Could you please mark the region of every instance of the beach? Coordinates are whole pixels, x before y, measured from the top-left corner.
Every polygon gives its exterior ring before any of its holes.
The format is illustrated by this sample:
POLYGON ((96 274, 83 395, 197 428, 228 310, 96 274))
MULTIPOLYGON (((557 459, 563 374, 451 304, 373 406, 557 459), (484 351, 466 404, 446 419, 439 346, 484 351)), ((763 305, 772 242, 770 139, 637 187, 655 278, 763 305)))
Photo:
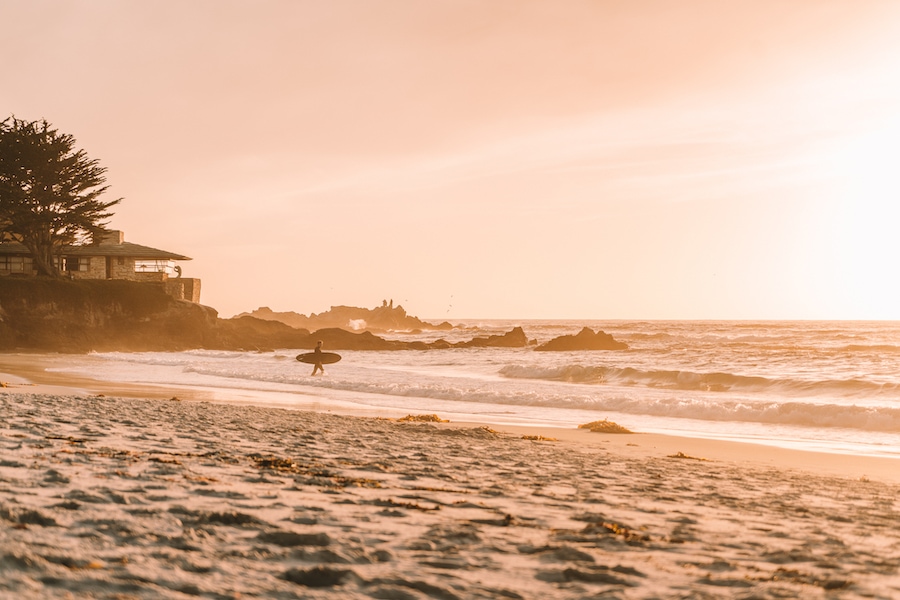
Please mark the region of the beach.
POLYGON ((480 423, 403 422, 394 415, 376 417, 215 402, 184 390, 114 385, 28 370, 28 355, 7 355, 0 366, 2 425, 0 469, 0 597, 33 598, 249 598, 814 598, 897 597, 900 593, 900 533, 897 529, 899 481, 894 459, 822 454, 737 443, 646 434, 599 434, 577 429, 521 428, 480 423))

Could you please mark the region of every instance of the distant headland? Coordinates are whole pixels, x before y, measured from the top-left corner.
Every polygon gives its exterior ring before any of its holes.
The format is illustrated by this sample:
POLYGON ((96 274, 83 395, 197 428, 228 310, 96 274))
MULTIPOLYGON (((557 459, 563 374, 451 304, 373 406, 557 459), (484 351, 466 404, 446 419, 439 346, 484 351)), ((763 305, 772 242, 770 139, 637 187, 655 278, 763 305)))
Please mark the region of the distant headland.
POLYGON ((400 305, 394 306, 393 301, 384 300, 381 306, 371 309, 348 306, 333 306, 327 311, 318 314, 312 313, 308 316, 294 312, 276 312, 267 307, 261 307, 249 313, 241 313, 235 317, 247 316, 268 321, 277 321, 296 328, 315 330, 325 328, 339 328, 351 331, 392 332, 404 331, 447 330, 453 329, 453 325, 446 321, 436 325, 407 314, 406 310, 400 305))

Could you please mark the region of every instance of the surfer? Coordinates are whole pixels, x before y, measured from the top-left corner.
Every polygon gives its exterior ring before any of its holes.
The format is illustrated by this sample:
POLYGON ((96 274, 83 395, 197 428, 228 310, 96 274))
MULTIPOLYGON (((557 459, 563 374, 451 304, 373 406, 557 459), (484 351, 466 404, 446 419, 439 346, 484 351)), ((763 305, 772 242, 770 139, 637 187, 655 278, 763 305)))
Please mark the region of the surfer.
POLYGON ((325 373, 321 358, 323 342, 319 340, 313 352, 315 361, 314 364, 314 368, 312 372, 312 376, 316 375, 319 370, 324 376, 324 372, 325 373))

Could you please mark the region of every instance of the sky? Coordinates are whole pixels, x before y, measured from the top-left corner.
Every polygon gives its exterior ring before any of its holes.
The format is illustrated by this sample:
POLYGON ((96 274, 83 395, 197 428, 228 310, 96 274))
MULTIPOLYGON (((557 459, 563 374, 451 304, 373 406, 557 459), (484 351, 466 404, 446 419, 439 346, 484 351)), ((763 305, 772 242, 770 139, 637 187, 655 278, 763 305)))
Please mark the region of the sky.
POLYGON ((202 279, 201 301, 227 317, 266 305, 276 311, 321 312, 334 305, 373 307, 388 299, 423 319, 900 319, 900 234, 900 3, 893 0, 595 0, 591 1, 341 0, 0 0, 2 73, 0 118, 46 119, 107 169, 108 199, 122 198, 108 227, 125 231, 125 240, 190 256, 183 275, 202 279))

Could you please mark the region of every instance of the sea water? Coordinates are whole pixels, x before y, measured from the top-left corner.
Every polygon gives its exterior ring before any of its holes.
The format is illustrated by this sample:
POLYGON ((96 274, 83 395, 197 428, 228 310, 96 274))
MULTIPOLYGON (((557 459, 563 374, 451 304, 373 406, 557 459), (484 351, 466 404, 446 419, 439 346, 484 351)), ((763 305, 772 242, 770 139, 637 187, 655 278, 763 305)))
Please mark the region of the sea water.
POLYGON ((312 400, 318 409, 400 416, 404 414, 436 413, 451 420, 475 419, 496 424, 572 426, 606 418, 633 430, 749 442, 830 452, 900 457, 900 322, 526 321, 469 321, 457 321, 455 330, 443 332, 392 332, 382 335, 388 339, 432 341, 441 338, 452 342, 506 332, 519 325, 538 343, 588 327, 605 331, 630 346, 624 351, 537 352, 532 348, 481 348, 414 351, 341 351, 343 361, 326 367, 327 375, 311 377, 311 367, 293 360, 299 349, 253 352, 196 351, 165 353, 98 353, 74 358, 72 365, 55 369, 109 381, 196 387, 216 391, 217 399, 290 407, 309 406, 312 400))

